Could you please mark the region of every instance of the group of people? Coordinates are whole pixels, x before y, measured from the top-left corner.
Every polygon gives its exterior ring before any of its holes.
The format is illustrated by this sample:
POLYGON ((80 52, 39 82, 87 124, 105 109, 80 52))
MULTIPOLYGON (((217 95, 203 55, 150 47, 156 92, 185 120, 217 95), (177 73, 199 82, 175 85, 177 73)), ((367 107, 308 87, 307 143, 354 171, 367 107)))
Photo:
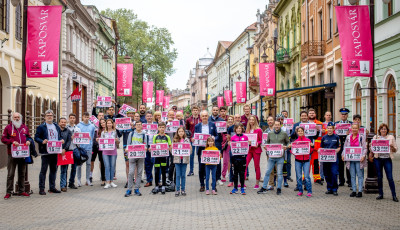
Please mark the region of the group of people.
POLYGON ((385 170, 394 202, 398 202, 392 172, 392 159, 397 150, 395 138, 389 134, 389 127, 385 124, 380 125, 374 139, 390 139, 390 154, 373 153, 371 145, 367 145, 366 135, 360 131, 361 118, 358 114, 353 116, 353 121, 348 120, 349 109, 344 108, 340 110, 341 120, 333 123, 331 111, 325 113, 324 122, 318 121, 316 111, 312 109, 300 112, 300 122, 287 126, 286 119, 290 117, 287 111, 283 111, 275 117, 269 116, 267 120, 268 126, 263 130, 260 126, 258 116, 250 114, 251 110, 249 105, 243 106, 244 114, 227 115, 227 108, 214 106, 211 114, 194 106, 190 116, 185 116, 174 106, 167 112, 167 118, 163 119, 160 111, 147 111, 145 104, 140 106, 137 113, 134 109, 127 109, 126 116, 132 120, 130 129, 116 130, 115 119, 125 117, 115 111, 121 107, 114 101, 115 106, 109 107, 106 113, 97 110, 95 101, 91 114, 84 111, 81 122, 77 124, 76 115, 72 113, 66 118, 62 117, 54 123, 54 114, 52 110, 45 111, 45 122, 37 127, 34 137, 31 137, 28 127, 22 122, 22 115, 16 112, 12 116, 12 121, 4 130, 1 140, 8 148, 8 161, 7 190, 4 199, 9 199, 13 191, 15 170, 18 166, 18 185, 16 194, 22 196, 31 196, 24 190, 25 174, 27 161, 23 158, 14 158, 11 153, 12 146, 26 145, 31 147, 31 155, 36 157, 34 142, 36 142, 41 158, 41 168, 39 176, 39 195, 46 195, 45 184, 47 170, 49 167, 49 193, 67 192, 67 189, 77 189, 82 186, 81 169, 86 164, 85 186, 93 186, 93 171, 97 156, 99 161, 101 185, 106 189, 115 188, 117 151, 121 139, 124 156, 126 173, 125 198, 133 195, 142 196, 140 189, 144 173, 146 182, 144 187, 155 187, 151 190, 153 194, 164 194, 172 187, 177 197, 186 195, 186 176, 194 176, 194 159, 197 155, 198 163, 199 191, 209 195, 218 195, 217 185, 221 186, 228 181, 228 187, 233 187, 230 193, 246 195, 246 182, 249 176, 248 166, 253 159, 255 173, 255 188, 258 194, 264 194, 276 188, 276 195, 282 194, 282 185, 289 188, 288 181, 293 181, 291 175, 293 154, 296 177, 296 192, 299 197, 307 190, 306 198, 312 197, 312 184, 310 174, 312 174, 314 182, 320 184, 327 183, 327 194, 337 196, 339 186, 344 186, 346 182, 352 190, 350 196, 361 198, 364 186, 364 170, 368 160, 375 164, 378 174, 379 199, 383 199, 383 169, 385 170), (61 166, 60 181, 60 190, 56 189, 57 165, 58 154, 48 153, 47 145, 48 141, 62 141, 62 155, 79 148, 86 152, 87 160, 83 165, 72 164, 67 181, 69 164, 61 166), (360 161, 349 161, 344 158, 346 147, 360 147, 362 151, 360 161), (169 156, 152 157, 151 144, 168 144, 169 156), (191 144, 190 154, 183 156, 172 154, 173 143, 184 143, 191 144), (319 152, 326 149, 333 149, 337 156, 333 162, 319 162, 319 152), (202 163, 202 155, 204 151, 218 151, 220 160, 216 163, 202 163), (100 150, 99 138, 115 139, 114 150, 100 150), (90 134, 90 142, 83 144, 73 144, 74 133, 84 133, 90 134), (144 145, 145 156, 138 158, 130 158, 131 146, 144 145), (264 149, 267 153, 268 163, 264 178, 261 177, 260 160, 264 149), (335 126, 342 123, 351 123, 351 129, 344 133, 335 133, 335 126), (301 142, 310 146, 300 155, 293 151, 293 146, 301 142), (232 153, 234 142, 246 143, 245 151, 232 153), (144 131, 144 124, 156 124, 158 131, 151 134, 144 131), (179 128, 171 132, 167 130, 171 121, 179 121, 179 128), (197 143, 196 134, 204 135, 208 137, 202 146, 197 143), (226 130, 221 132, 215 125, 219 122, 226 122, 226 130), (270 145, 281 145, 281 151, 268 151, 270 145), (308 124, 316 124, 316 131, 312 132, 306 128, 308 124), (99 123, 97 128, 90 120, 91 115, 97 118, 99 123), (254 136, 250 141, 249 135, 254 136))

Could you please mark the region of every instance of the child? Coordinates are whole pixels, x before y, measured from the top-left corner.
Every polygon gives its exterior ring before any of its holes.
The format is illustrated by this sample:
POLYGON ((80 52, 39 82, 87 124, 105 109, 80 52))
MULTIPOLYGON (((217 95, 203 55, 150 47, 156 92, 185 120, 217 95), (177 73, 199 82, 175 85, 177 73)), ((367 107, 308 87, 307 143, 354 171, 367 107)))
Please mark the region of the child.
MULTIPOLYGON (((135 188, 134 193, 137 197, 142 195, 139 190, 143 171, 144 163, 145 158, 132 158, 130 159, 129 160, 129 165, 128 184, 127 188, 128 188, 126 192, 125 197, 129 197, 131 195, 134 179, 134 175, 135 169, 137 170, 137 174, 135 182, 135 188)), ((127 153, 129 152, 127 148, 127 146, 131 145, 146 144, 147 147, 147 140, 144 132, 142 132, 142 122, 140 121, 136 121, 135 126, 135 130, 129 133, 129 135, 127 139, 127 145, 125 151, 127 153)))
MULTIPOLYGON (((231 160, 233 167, 233 171, 234 189, 229 194, 233 194, 237 193, 238 189, 238 176, 240 176, 241 189, 241 193, 242 195, 246 195, 245 190, 245 178, 246 160, 247 154, 243 154, 245 155, 231 155, 231 160)), ((244 129, 244 127, 242 123, 236 123, 234 127, 234 132, 237 134, 232 137, 231 138, 231 142, 245 141, 248 142, 248 137, 243 135, 244 129)))
MULTIPOLYGON (((174 156, 173 159, 173 163, 175 164, 176 176, 176 182, 175 180, 176 187, 176 191, 175 196, 178 197, 181 190, 181 196, 186 196, 185 187, 186 174, 187 165, 189 162, 189 156, 185 156, 181 157, 179 156, 174 156)), ((174 137, 173 142, 176 143, 190 143, 189 137, 188 139, 185 132, 185 131, 183 127, 179 127, 174 137)))
MULTIPOLYGON (((154 165, 155 169, 155 187, 152 192, 154 193, 152 194, 157 194, 160 190, 159 186, 160 176, 160 171, 161 169, 162 183, 161 192, 164 196, 165 192, 166 180, 167 160, 168 156, 166 157, 155 157, 155 161, 154 165)), ((153 137, 153 142, 154 144, 163 143, 167 143, 170 148, 171 146, 171 140, 169 136, 165 134, 165 130, 166 126, 165 122, 160 122, 158 126, 158 129, 159 133, 153 137)), ((151 148, 149 148, 150 153, 151 152, 151 148)))
MULTIPOLYGON (((205 167, 206 173, 206 195, 208 195, 210 194, 209 190, 209 186, 210 172, 212 173, 212 193, 213 195, 217 195, 217 192, 215 191, 216 187, 216 173, 217 165, 211 164, 206 164, 206 169, 205 167)), ((214 138, 210 136, 207 140, 206 146, 205 148, 206 152, 208 150, 214 150, 218 151, 218 149, 215 145, 215 141, 214 138)))
POLYGON ((310 153, 306 155, 296 155, 295 158, 295 167, 297 183, 298 192, 297 196, 302 196, 303 194, 303 189, 302 176, 304 172, 304 175, 307 193, 307 197, 311 197, 312 195, 312 188, 310 176, 310 155, 313 151, 312 147, 314 146, 313 142, 304 135, 304 128, 302 127, 297 127, 296 131, 298 138, 293 142, 304 141, 310 142, 310 153))

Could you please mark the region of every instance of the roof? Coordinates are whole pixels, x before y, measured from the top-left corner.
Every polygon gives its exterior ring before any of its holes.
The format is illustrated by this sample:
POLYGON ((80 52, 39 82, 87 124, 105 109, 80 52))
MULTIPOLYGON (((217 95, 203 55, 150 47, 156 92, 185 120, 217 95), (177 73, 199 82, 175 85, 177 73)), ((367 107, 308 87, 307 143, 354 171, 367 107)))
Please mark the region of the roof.
POLYGON ((232 41, 219 41, 219 42, 225 49, 229 47, 232 43, 232 41))
POLYGON ((257 22, 254 22, 254 23, 247 27, 246 30, 257 30, 257 22))

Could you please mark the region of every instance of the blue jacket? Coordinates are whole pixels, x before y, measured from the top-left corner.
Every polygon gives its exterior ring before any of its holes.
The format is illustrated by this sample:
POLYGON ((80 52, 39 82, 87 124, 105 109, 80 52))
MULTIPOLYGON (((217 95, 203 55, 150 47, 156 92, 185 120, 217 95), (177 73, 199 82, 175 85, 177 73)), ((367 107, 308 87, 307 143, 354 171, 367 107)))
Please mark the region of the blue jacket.
MULTIPOLYGON (((208 124, 209 130, 209 134, 212 136, 217 137, 218 133, 217 132, 216 127, 214 123, 209 122, 208 124)), ((194 133, 202 133, 202 123, 198 123, 195 127, 194 133)), ((220 146, 218 147, 216 142, 216 147, 218 148, 222 147, 220 146)), ((220 144, 221 146, 221 143, 220 144)))
POLYGON ((146 116, 147 115, 140 115, 140 121, 143 123, 147 123, 146 116))
POLYGON ((82 122, 80 122, 77 126, 81 131, 82 132, 87 132, 89 133, 91 138, 90 140, 90 144, 81 144, 78 146, 90 152, 92 151, 93 141, 95 138, 95 127, 94 125, 90 123, 86 124, 82 122))
MULTIPOLYGON (((297 122, 299 123, 295 123, 293 127, 292 131, 290 135, 290 141, 293 142, 297 140, 298 138, 296 131, 296 128, 303 122, 297 122)), ((308 138, 312 141, 317 139, 319 136, 319 132, 321 131, 317 131, 317 132, 316 136, 310 136, 306 137, 308 138)))
MULTIPOLYGON (((215 139, 215 144, 218 149, 221 150, 222 146, 222 135, 221 133, 217 133, 217 135, 215 139)), ((215 126, 215 122, 222 121, 226 121, 218 116, 215 118, 211 115, 208 120, 209 123, 213 123, 215 126)))
MULTIPOLYGON (((42 154, 48 154, 47 151, 47 144, 42 144, 45 139, 49 140, 48 139, 48 130, 46 124, 47 123, 43 123, 37 127, 34 139, 38 144, 39 153, 42 154)), ((61 131, 61 130, 57 123, 52 123, 55 125, 58 135, 58 140, 62 140, 61 131)))

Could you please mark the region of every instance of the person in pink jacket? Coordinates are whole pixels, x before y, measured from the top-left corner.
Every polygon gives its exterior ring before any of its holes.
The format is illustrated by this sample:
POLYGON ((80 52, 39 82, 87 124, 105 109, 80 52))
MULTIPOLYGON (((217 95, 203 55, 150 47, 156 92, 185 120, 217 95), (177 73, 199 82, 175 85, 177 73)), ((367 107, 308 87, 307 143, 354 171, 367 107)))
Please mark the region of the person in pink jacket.
POLYGON ((256 183, 254 187, 254 189, 259 189, 259 184, 261 175, 260 168, 260 160, 262 149, 261 150, 262 136, 262 131, 259 127, 258 121, 254 115, 250 115, 246 129, 246 134, 255 134, 257 135, 257 139, 256 146, 250 146, 249 152, 246 159, 246 170, 245 175, 247 175, 248 166, 252 158, 254 160, 254 164, 256 175, 256 183))
MULTIPOLYGON (((223 159, 222 176, 222 182, 226 182, 226 175, 230 168, 230 147, 228 144, 229 140, 230 142, 231 134, 229 133, 226 133, 222 134, 223 139, 222 144, 223 159)), ((227 120, 227 127, 229 127, 233 125, 234 123, 234 117, 230 115, 227 120)))

